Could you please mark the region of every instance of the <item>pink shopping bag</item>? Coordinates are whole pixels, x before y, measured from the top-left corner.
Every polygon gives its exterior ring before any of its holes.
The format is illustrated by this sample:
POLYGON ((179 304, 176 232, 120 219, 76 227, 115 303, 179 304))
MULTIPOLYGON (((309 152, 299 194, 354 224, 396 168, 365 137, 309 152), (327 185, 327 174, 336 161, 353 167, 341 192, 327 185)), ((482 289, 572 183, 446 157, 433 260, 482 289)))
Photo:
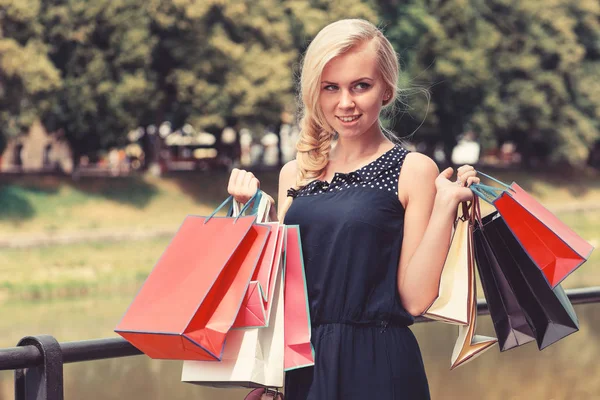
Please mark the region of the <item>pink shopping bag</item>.
POLYGON ((253 276, 243 301, 242 306, 233 327, 234 328, 264 327, 268 326, 271 313, 276 277, 283 264, 283 254, 285 247, 286 230, 284 226, 276 223, 266 223, 272 228, 266 245, 256 270, 253 276))
POLYGON ((311 324, 307 290, 299 227, 295 225, 286 226, 287 231, 284 278, 284 370, 287 371, 314 365, 314 351, 311 341, 311 324))
POLYGON ((219 360, 223 351, 225 339, 237 316, 250 281, 264 248, 270 230, 270 226, 256 224, 254 215, 237 219, 229 217, 208 217, 188 216, 150 274, 118 325, 115 331, 148 356, 161 359, 200 360, 219 360))

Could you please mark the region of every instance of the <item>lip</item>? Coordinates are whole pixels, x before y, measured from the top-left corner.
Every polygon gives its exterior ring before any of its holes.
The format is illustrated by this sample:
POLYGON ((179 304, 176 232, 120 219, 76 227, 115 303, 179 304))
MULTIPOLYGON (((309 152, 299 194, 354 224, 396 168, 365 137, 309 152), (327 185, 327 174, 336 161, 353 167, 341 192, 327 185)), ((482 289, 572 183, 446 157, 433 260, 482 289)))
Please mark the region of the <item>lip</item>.
POLYGON ((362 114, 357 114, 359 115, 338 116, 336 116, 339 122, 345 126, 351 126, 358 123, 362 114), (342 118, 347 118, 349 117, 359 117, 354 120, 350 122, 346 122, 341 119, 342 118))

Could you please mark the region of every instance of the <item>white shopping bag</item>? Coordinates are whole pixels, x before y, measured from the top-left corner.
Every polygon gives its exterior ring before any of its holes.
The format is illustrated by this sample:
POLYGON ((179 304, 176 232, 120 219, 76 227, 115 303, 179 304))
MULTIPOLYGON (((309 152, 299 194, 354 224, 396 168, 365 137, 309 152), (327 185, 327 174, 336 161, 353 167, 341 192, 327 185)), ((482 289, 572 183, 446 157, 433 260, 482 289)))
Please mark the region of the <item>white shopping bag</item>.
POLYGON ((259 387, 283 387, 284 381, 284 342, 283 269, 280 269, 277 276, 271 316, 268 327, 239 329, 231 330, 227 336, 222 361, 184 361, 181 381, 195 384, 214 387, 246 387, 250 388, 259 387))

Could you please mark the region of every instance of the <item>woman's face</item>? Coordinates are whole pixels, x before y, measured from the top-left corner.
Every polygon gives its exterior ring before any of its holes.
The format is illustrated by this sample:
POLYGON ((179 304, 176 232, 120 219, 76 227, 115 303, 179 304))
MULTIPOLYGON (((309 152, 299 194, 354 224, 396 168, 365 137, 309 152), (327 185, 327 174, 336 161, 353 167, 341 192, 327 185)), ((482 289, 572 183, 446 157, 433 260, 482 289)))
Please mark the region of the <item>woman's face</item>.
POLYGON ((374 40, 356 46, 347 52, 333 59, 327 64, 322 73, 319 103, 327 122, 331 125, 341 138, 349 138, 356 137, 373 129, 378 129, 378 119, 383 104, 384 98, 388 98, 389 93, 379 72, 374 40))

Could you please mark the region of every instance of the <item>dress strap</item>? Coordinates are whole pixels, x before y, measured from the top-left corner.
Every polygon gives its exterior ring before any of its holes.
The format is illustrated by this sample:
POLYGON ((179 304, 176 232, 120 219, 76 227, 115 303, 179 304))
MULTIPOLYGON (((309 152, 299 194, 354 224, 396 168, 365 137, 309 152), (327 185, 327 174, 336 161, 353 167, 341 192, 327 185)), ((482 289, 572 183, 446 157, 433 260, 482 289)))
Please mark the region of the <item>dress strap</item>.
POLYGON ((292 197, 294 199, 296 198, 298 194, 298 190, 297 190, 293 188, 289 188, 287 192, 287 197, 292 197))

